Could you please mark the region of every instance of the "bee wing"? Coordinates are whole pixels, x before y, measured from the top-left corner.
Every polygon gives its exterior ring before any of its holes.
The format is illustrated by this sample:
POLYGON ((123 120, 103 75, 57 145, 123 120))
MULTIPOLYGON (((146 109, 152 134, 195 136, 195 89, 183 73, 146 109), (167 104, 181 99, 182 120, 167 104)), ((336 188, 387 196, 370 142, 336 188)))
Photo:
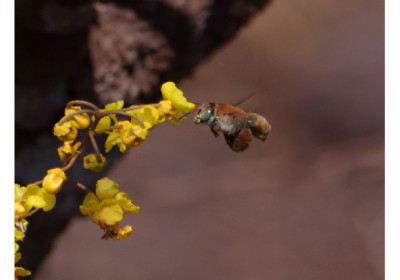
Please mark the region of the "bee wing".
POLYGON ((233 151, 239 152, 247 149, 250 142, 252 142, 252 136, 251 129, 249 128, 243 128, 238 134, 234 135, 224 134, 227 143, 233 151))

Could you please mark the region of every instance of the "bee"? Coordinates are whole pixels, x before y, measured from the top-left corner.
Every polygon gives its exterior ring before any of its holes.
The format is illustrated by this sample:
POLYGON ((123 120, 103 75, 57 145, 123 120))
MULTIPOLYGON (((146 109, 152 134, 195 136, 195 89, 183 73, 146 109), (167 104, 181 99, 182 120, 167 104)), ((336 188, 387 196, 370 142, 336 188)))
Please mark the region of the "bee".
POLYGON ((215 137, 219 137, 219 132, 222 132, 228 145, 233 151, 238 152, 246 150, 254 137, 262 141, 265 141, 271 130, 271 126, 267 120, 262 116, 256 113, 248 113, 238 107, 228 104, 209 103, 207 104, 203 104, 198 107, 196 114, 194 118, 196 124, 207 123, 215 137))

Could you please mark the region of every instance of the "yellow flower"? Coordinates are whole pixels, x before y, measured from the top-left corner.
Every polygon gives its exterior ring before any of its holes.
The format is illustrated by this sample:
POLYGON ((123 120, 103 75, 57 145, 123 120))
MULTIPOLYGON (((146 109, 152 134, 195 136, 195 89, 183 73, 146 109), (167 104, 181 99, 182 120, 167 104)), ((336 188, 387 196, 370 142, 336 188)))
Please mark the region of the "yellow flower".
POLYGON ((164 102, 162 100, 160 103, 161 106, 159 110, 162 112, 165 117, 167 117, 172 125, 178 125, 182 122, 183 113, 189 112, 195 108, 195 104, 193 103, 187 102, 186 98, 183 96, 183 92, 177 88, 173 82, 167 82, 162 85, 161 89, 164 100, 164 102), (170 104, 166 103, 165 101, 170 101, 170 104))
POLYGON ((114 132, 116 132, 120 134, 122 141, 123 144, 127 146, 130 146, 135 139, 136 137, 133 131, 132 127, 132 123, 128 121, 121 121, 115 124, 118 125, 122 126, 122 128, 118 129, 114 129, 114 132))
POLYGON ((58 168, 54 168, 47 171, 47 174, 44 179, 42 185, 44 190, 50 194, 56 194, 61 190, 62 186, 62 185, 67 178, 65 173, 62 169, 58 168))
MULTIPOLYGON (((106 117, 101 118, 95 129, 95 131, 99 131, 104 130, 110 127, 111 125, 111 120, 109 116, 104 116, 106 117)), ((94 116, 93 119, 94 121, 94 116)))
POLYGON ((63 146, 61 146, 57 149, 61 162, 65 163, 76 151, 80 145, 80 142, 76 142, 75 144, 71 146, 71 144, 74 142, 72 141, 66 141, 63 146))
POLYGON ((21 276, 22 276, 22 277, 31 275, 31 272, 22 267, 15 267, 15 280, 18 280, 18 277, 21 276))
POLYGON ((96 194, 99 200, 111 199, 115 197, 118 194, 119 190, 119 184, 116 183, 107 177, 105 177, 97 181, 96 188, 96 194))
MULTIPOLYGON (((108 128, 112 125, 111 122, 111 118, 116 124, 118 121, 118 119, 117 119, 115 114, 111 114, 111 115, 101 118, 95 129, 95 131, 99 131, 104 130, 108 128)), ((119 100, 121 101, 114 102, 106 105, 104 109, 100 109, 100 112, 104 112, 114 110, 119 110, 123 108, 124 102, 123 100, 119 100)), ((94 117, 92 117, 92 121, 94 121, 94 117)))
POLYGON ((100 110, 101 112, 105 111, 118 110, 122 109, 124 105, 124 101, 122 100, 118 101, 112 103, 106 104, 105 108, 100 110))
POLYGON ((176 109, 172 109, 167 116, 169 121, 171 125, 176 126, 180 125, 183 119, 183 115, 184 116, 182 112, 176 109))
POLYGON ((159 102, 160 107, 158 108, 160 117, 165 118, 165 117, 172 109, 172 102, 169 100, 163 100, 159 102))
POLYGON ((123 228, 124 229, 119 230, 117 234, 116 239, 119 240, 129 237, 132 231, 132 227, 129 225, 128 225, 123 228))
POLYGON ((16 263, 21 259, 22 255, 21 253, 17 252, 19 248, 19 246, 16 242, 15 244, 15 252, 14 259, 14 263, 16 263))
POLYGON ((22 221, 23 223, 23 218, 31 215, 40 209, 47 211, 51 210, 54 206, 56 202, 56 199, 54 195, 48 193, 42 188, 34 184, 30 184, 26 187, 22 187, 18 184, 15 184, 15 220, 19 222, 22 221))
POLYGON ((196 104, 188 102, 187 103, 187 99, 183 96, 183 92, 176 87, 175 83, 171 82, 167 82, 162 85, 161 90, 164 100, 169 100, 172 102, 172 106, 178 110, 184 112, 188 112, 194 109, 196 104))
MULTIPOLYGON (((77 114, 69 118, 69 119, 74 127, 75 126, 78 129, 86 129, 90 124, 90 118, 87 113, 83 113, 81 114, 77 114)), ((65 116, 66 116, 72 113, 78 112, 82 110, 80 106, 72 106, 70 107, 65 109, 65 116)))
POLYGON ((122 153, 126 150, 126 147, 134 147, 140 145, 146 139, 149 134, 148 130, 141 128, 138 124, 133 124, 128 121, 120 121, 115 124, 120 127, 113 129, 113 132, 108 133, 109 135, 105 143, 106 152, 109 152, 114 145, 118 145, 122 153))
POLYGON ((129 195, 123 192, 119 192, 119 185, 113 181, 106 177, 97 181, 96 188, 96 194, 90 192, 86 195, 82 205, 80 206, 80 210, 83 215, 88 215, 93 222, 101 227, 106 233, 104 238, 113 237, 119 237, 128 236, 128 228, 124 228, 124 232, 119 233, 118 225, 128 211, 132 213, 139 213, 140 208, 134 205, 131 201, 129 195))
MULTIPOLYGON (((120 100, 106 105, 105 108, 100 110, 101 112, 108 111, 118 110, 122 109, 124 105, 124 101, 122 100, 120 100)), ((116 124, 117 121, 118 123, 118 119, 117 119, 115 114, 111 114, 110 116, 116 124)))
POLYGON ((25 237, 25 233, 19 230, 15 227, 14 233, 15 241, 23 241, 24 237, 25 237))
POLYGON ((73 125, 72 121, 66 121, 61 124, 57 123, 56 123, 54 127, 54 135, 57 136, 60 141, 70 141, 75 140, 76 136, 77 136, 78 132, 77 128, 73 125))
POLYGON ((123 209, 117 204, 115 200, 111 199, 107 199, 100 202, 94 213, 94 219, 99 222, 100 225, 105 226, 113 226, 119 223, 123 218, 123 209))
MULTIPOLYGON (((143 122, 145 126, 145 129, 149 129, 160 122, 160 114, 158 109, 151 105, 146 105, 142 107, 141 108, 130 111, 127 112, 131 114, 135 115, 140 118, 143 122)), ((138 121, 136 119, 132 118, 131 122, 134 124, 140 125, 138 121)))
POLYGON ((133 125, 128 129, 120 132, 122 139, 123 143, 127 146, 130 147, 134 147, 139 145, 142 144, 149 134, 148 130, 142 128, 138 125, 133 125))
POLYGON ((125 152, 126 150, 126 146, 122 141, 121 135, 120 134, 115 132, 111 132, 108 136, 105 143, 105 151, 108 153, 114 145, 118 145, 121 153, 125 152))
POLYGON ((90 170, 94 172, 101 172, 104 170, 106 163, 106 158, 101 154, 100 153, 101 162, 98 162, 98 159, 95 153, 92 153, 84 157, 83 162, 84 168, 90 170))
POLYGON ((21 257, 21 253, 18 252, 19 248, 19 244, 16 242, 21 241, 22 241, 25 236, 25 234, 24 233, 20 231, 15 227, 15 238, 14 249, 14 253, 15 263, 17 263, 21 257))

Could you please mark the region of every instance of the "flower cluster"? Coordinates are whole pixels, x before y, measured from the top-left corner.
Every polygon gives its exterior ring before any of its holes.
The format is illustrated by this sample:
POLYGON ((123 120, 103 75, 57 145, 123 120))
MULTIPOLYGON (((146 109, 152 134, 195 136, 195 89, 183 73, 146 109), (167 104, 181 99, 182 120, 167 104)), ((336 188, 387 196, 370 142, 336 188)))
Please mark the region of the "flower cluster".
MULTIPOLYGON (((102 172, 106 165, 106 157, 101 153, 94 137, 100 134, 106 134, 107 138, 104 145, 106 154, 116 145, 122 153, 129 147, 135 147, 143 143, 150 134, 149 130, 154 126, 167 120, 173 125, 180 124, 184 115, 195 108, 195 104, 187 101, 182 92, 173 82, 167 82, 162 85, 161 89, 163 100, 158 103, 141 105, 133 105, 124 108, 124 101, 119 101, 107 104, 103 110, 91 103, 79 100, 72 101, 67 104, 63 117, 54 126, 53 133, 64 144, 57 149, 58 154, 63 166, 49 169, 44 179, 26 187, 15 184, 15 263, 21 258, 18 242, 23 241, 28 223, 26 218, 40 209, 47 211, 51 210, 56 202, 56 194, 60 192, 64 183, 67 182, 76 186, 87 192, 80 209, 81 213, 90 217, 92 221, 105 231, 104 239, 112 238, 121 239, 128 237, 133 229, 130 225, 119 229, 119 225, 127 212, 139 213, 140 208, 134 205, 127 193, 119 192, 119 185, 106 177, 97 181, 95 193, 81 183, 67 179, 66 172, 75 162, 89 144, 91 144, 94 152, 83 157, 83 168, 95 172, 102 172), (78 133, 83 130, 87 131, 83 139, 79 140, 78 133)), ((31 275, 29 271, 21 267, 15 267, 15 277, 31 275)))
MULTIPOLYGON (((117 121, 115 114, 111 115, 107 118, 102 119, 95 130, 102 131, 112 127, 112 119, 114 122, 112 131, 105 133, 109 134, 105 144, 106 152, 110 151, 114 145, 118 145, 120 151, 124 153, 127 147, 134 147, 139 145, 144 142, 149 134, 149 129, 158 124, 164 122, 167 118, 173 126, 181 123, 184 113, 189 112, 195 108, 195 104, 190 102, 183 96, 183 92, 176 87, 175 83, 171 82, 167 82, 162 85, 161 90, 164 99, 156 104, 142 105, 135 105, 128 107, 125 111, 132 116, 131 121, 117 121)), ((123 107, 123 101, 119 101, 114 103, 107 105, 103 111, 121 110, 123 107)))
POLYGON ((82 130, 87 128, 90 124, 90 119, 88 114, 80 112, 82 111, 81 106, 72 106, 65 109, 65 116, 69 116, 67 119, 63 119, 54 126, 54 135, 58 137, 62 141, 71 141, 75 140, 78 134, 78 130, 82 130))
MULTIPOLYGON (((30 184, 26 187, 22 187, 18 184, 15 184, 15 188, 14 199, 15 200, 14 207, 15 211, 14 215, 15 219, 15 263, 17 263, 21 257, 21 253, 18 252, 19 248, 19 244, 16 242, 22 242, 25 236, 25 232, 28 225, 28 221, 25 218, 33 214, 41 209, 45 211, 51 210, 54 206, 56 202, 56 199, 54 195, 48 193, 42 188, 34 184, 30 184)), ((15 277, 21 276, 25 276, 30 275, 29 271, 21 267, 15 267, 15 277)))
POLYGON ((119 229, 119 224, 127 212, 135 213, 139 213, 140 209, 132 203, 128 194, 124 192, 119 192, 119 185, 113 181, 106 177, 97 181, 95 193, 91 192, 86 195, 82 205, 80 206, 80 210, 83 215, 89 216, 93 223, 99 225, 105 232, 104 239, 112 238, 121 239, 128 237, 132 231, 132 227, 128 225, 121 229, 119 229))

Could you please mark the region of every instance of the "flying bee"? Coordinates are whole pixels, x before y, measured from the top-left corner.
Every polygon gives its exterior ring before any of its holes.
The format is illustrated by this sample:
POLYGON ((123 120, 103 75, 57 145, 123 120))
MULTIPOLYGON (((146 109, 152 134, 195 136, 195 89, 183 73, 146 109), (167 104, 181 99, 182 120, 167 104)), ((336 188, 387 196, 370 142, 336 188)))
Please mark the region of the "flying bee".
POLYGON ((205 123, 210 127, 212 133, 217 137, 219 136, 219 132, 223 132, 226 142, 233 151, 238 152, 246 150, 253 139, 253 136, 261 141, 265 141, 271 129, 271 126, 267 120, 262 116, 256 113, 247 113, 243 110, 235 106, 228 104, 209 103, 207 104, 203 104, 198 107, 196 114, 194 118, 196 124, 205 123))

